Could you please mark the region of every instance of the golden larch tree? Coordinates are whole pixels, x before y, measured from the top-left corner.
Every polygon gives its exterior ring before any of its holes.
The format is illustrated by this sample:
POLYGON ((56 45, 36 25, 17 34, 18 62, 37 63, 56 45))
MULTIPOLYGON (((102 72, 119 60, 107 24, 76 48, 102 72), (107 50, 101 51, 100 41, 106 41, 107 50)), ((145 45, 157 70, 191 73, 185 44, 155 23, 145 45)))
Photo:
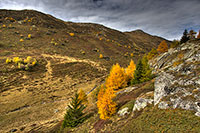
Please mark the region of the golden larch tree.
POLYGON ((163 53, 168 51, 168 46, 165 40, 164 40, 159 44, 157 49, 158 53, 163 53))
POLYGON ((117 64, 112 66, 110 73, 107 79, 106 78, 106 82, 105 84, 106 88, 111 88, 115 90, 118 89, 122 88, 127 86, 127 77, 125 72, 123 68, 122 69, 118 63, 117 64))
POLYGON ((134 72, 136 68, 136 66, 133 60, 131 60, 129 65, 125 70, 127 77, 128 80, 130 80, 134 78, 134 72))
POLYGON ((106 88, 108 89, 102 88, 101 88, 98 94, 98 100, 97 102, 98 112, 100 115, 100 119, 101 119, 105 120, 110 118, 116 111, 116 104, 113 100, 114 96, 115 98, 115 93, 113 89, 111 88, 106 88))

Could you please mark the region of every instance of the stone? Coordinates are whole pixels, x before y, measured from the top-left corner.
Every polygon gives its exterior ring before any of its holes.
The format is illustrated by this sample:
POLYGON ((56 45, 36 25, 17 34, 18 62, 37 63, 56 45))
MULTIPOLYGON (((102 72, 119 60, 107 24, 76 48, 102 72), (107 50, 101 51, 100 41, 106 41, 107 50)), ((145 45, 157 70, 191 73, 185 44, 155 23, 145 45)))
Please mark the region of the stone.
POLYGON ((200 85, 200 79, 196 80, 196 82, 195 83, 200 85))
POLYGON ((58 108, 57 110, 56 108, 54 112, 55 113, 59 112, 58 108))
POLYGON ((16 129, 11 129, 10 132, 13 133, 11 132, 16 132, 18 130, 16 129))
POLYGON ((174 76, 164 72, 161 74, 156 78, 154 86, 155 86, 154 99, 154 105, 157 105, 162 98, 167 95, 171 93, 171 91, 172 91, 174 90, 169 87, 171 85, 174 78, 174 76))
POLYGON ((199 117, 200 117, 200 112, 196 112, 195 115, 199 117))
POLYGON ((168 103, 167 103, 163 101, 158 104, 158 108, 163 109, 168 109, 169 107, 168 103))
POLYGON ((126 107, 118 111, 119 116, 123 116, 129 114, 131 112, 128 112, 128 107, 126 107))
POLYGON ((137 99, 133 108, 133 112, 137 110, 140 111, 140 110, 145 108, 148 104, 152 104, 153 103, 153 99, 148 99, 140 98, 138 99, 137 99))
POLYGON ((133 90, 137 88, 138 87, 134 87, 130 86, 131 87, 128 87, 122 90, 117 92, 116 94, 122 94, 127 92, 131 92, 133 90))

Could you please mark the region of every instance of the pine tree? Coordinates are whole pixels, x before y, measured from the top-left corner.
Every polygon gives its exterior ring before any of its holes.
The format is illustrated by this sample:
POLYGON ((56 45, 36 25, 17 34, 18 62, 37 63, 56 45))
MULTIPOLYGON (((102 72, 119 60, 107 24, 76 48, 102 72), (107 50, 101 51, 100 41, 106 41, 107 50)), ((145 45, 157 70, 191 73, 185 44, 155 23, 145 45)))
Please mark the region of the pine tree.
POLYGON ((83 105, 81 100, 78 98, 79 96, 76 92, 75 97, 73 97, 71 102, 69 106, 68 104, 68 108, 64 117, 64 120, 62 124, 62 128, 64 129, 66 127, 76 127, 76 126, 84 121, 86 117, 84 116, 85 114, 84 115, 83 110, 87 107, 83 105))
POLYGON ((165 40, 164 40, 159 44, 157 49, 158 53, 163 53, 168 51, 168 46, 165 40))
POLYGON ((143 58, 139 60, 137 65, 136 68, 134 75, 134 79, 131 80, 131 84, 136 84, 144 82, 149 80, 153 78, 152 77, 151 71, 152 72, 148 63, 148 60, 146 55, 144 56, 143 57, 143 58))
POLYGON ((188 33, 188 32, 185 28, 185 30, 182 37, 180 41, 181 44, 187 42, 189 40, 188 33))
POLYGON ((106 88, 113 88, 115 90, 122 88, 127 86, 127 77, 125 72, 123 68, 122 69, 118 63, 117 64, 112 66, 110 73, 107 79, 106 78, 106 82, 105 84, 106 88))
POLYGON ((147 55, 143 56, 142 61, 142 65, 143 71, 142 72, 142 76, 140 80, 140 82, 144 82, 150 80, 152 77, 152 73, 151 75, 152 70, 151 70, 149 65, 148 62, 147 56, 145 56, 147 55))
POLYGON ((134 75, 134 79, 132 79, 131 84, 135 84, 140 83, 140 79, 142 78, 143 67, 142 60, 139 60, 136 66, 136 69, 134 75))

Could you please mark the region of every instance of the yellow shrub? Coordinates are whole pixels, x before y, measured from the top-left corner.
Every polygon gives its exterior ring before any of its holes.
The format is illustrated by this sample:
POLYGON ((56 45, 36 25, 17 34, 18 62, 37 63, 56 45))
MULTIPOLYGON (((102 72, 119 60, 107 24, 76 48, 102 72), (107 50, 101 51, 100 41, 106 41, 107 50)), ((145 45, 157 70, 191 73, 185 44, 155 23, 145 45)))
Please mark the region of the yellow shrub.
POLYGON ((7 64, 12 62, 12 59, 8 58, 7 57, 6 62, 7 64))
POLYGON ((34 59, 30 56, 28 56, 27 59, 27 60, 29 63, 34 59))
POLYGON ((81 51, 81 54, 85 55, 85 51, 81 51))
POLYGON ((127 86, 127 77, 125 72, 123 68, 122 69, 118 63, 117 64, 112 66, 110 73, 107 79, 106 80, 106 85, 105 83, 106 88, 119 89, 127 86))
POLYGON ((37 61, 36 59, 30 56, 28 56, 25 60, 24 58, 24 63, 27 64, 31 64, 31 66, 32 66, 36 65, 37 61))
POLYGON ((132 53, 129 55, 132 57, 135 55, 132 53))
POLYGON ((6 25, 1 26, 4 28, 6 28, 6 25))
POLYGON ((20 42, 24 42, 24 40, 22 39, 20 39, 20 42))
POLYGON ((17 64, 22 62, 23 60, 22 59, 18 57, 14 57, 13 60, 13 62, 17 64))
POLYGON ((15 22, 16 20, 14 18, 10 17, 6 17, 5 20, 10 20, 11 22, 15 22))
POLYGON ((127 52, 123 55, 126 57, 128 57, 129 53, 127 52))
POLYGON ((28 38, 31 38, 33 36, 30 34, 28 34, 28 38))
POLYGON ((21 63, 18 63, 18 68, 21 69, 21 63))
POLYGON ((37 62, 35 61, 33 61, 32 63, 33 67, 37 62))
POLYGON ((72 33, 69 33, 70 36, 74 36, 76 34, 72 33))
POLYGON ((99 58, 102 59, 103 57, 102 53, 101 55, 100 53, 99 58))

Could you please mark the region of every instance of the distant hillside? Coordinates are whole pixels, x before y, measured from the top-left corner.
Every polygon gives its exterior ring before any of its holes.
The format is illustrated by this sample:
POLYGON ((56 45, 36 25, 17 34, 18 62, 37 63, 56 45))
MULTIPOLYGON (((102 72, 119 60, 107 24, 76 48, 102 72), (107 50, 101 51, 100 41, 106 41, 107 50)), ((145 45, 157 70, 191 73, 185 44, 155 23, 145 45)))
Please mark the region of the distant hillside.
POLYGON ((157 47, 157 43, 158 45, 161 41, 166 40, 167 44, 170 45, 171 43, 171 42, 163 38, 157 36, 153 36, 149 34, 144 32, 145 31, 139 30, 134 30, 136 31, 129 32, 125 32, 125 34, 129 36, 131 39, 131 41, 135 42, 137 45, 138 46, 148 51, 152 49, 152 47, 157 47))
MULTIPOLYGON (((80 50, 86 52, 85 58, 91 58, 99 56, 93 51, 99 48, 99 52, 106 56, 110 57, 114 62, 121 62, 123 65, 127 58, 130 60, 130 54, 134 52, 134 58, 135 60, 146 52, 150 51, 152 47, 157 47, 160 42, 165 39, 158 37, 150 35, 142 31, 135 31, 128 33, 129 32, 124 33, 119 31, 108 28, 102 25, 87 23, 79 23, 65 22, 54 17, 37 11, 31 10, 14 11, 12 10, 0 10, 0 22, 3 24, 9 24, 10 22, 4 19, 11 17, 17 21, 12 25, 30 28, 28 27, 35 26, 42 29, 37 31, 37 40, 41 42, 33 46, 36 47, 40 47, 44 50, 50 42, 50 38, 54 38, 61 41, 58 42, 65 46, 61 48, 55 48, 56 52, 57 50, 59 54, 67 53, 71 56, 75 56, 80 57, 80 50), (75 37, 70 37, 68 33, 75 33, 75 37), (50 36, 46 34, 51 34, 50 36)), ((21 32, 28 33, 36 34, 34 31, 30 32, 25 29, 21 32)))

